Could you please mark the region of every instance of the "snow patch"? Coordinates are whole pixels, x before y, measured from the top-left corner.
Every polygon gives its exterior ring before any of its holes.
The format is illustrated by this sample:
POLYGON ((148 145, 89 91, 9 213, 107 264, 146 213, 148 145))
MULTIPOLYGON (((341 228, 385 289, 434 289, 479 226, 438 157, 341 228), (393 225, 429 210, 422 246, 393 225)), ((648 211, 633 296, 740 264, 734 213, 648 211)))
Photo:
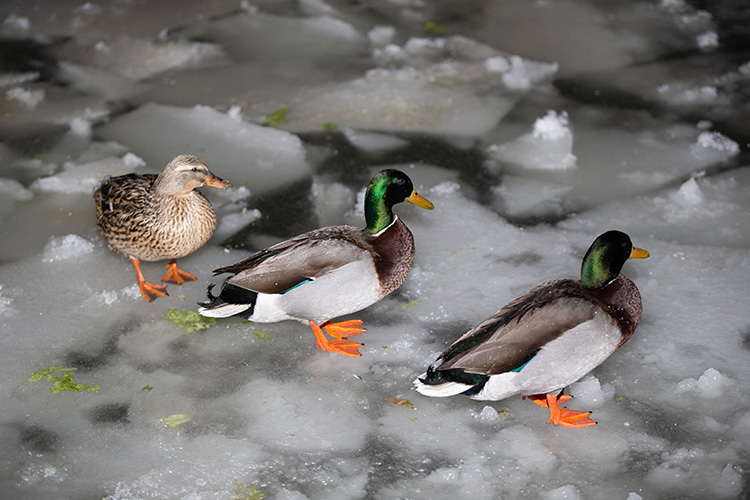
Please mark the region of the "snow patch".
POLYGON ((3 26, 12 30, 23 31, 28 31, 31 27, 31 22, 29 18, 25 16, 21 16, 11 13, 6 18, 3 22, 3 26))
POLYGON ((711 149, 731 155, 739 154, 739 145, 734 141, 718 132, 705 131, 700 133, 693 148, 694 153, 698 154, 701 149, 711 149))
MULTIPOLYGON (((519 90, 527 90, 539 82, 549 78, 557 72, 559 68, 558 63, 545 63, 524 59, 519 56, 512 56, 509 58, 510 64, 509 69, 504 72, 503 79, 503 83, 509 88, 519 90)), ((498 66, 495 62, 492 67, 493 72, 498 66)))
POLYGON ((706 399, 715 399, 723 396, 725 388, 734 385, 732 379, 723 375, 718 371, 712 368, 708 368, 697 380, 693 378, 688 378, 679 382, 677 389, 680 392, 695 392, 700 396, 706 399))
POLYGON ((447 181, 434 186, 428 191, 437 195, 445 195, 457 192, 461 189, 461 185, 456 182, 451 181, 447 181))
POLYGON ((696 178, 691 178, 680 186, 673 198, 673 200, 683 205, 690 206, 695 206, 700 204, 705 200, 700 187, 695 179, 696 178))
POLYGON ((94 294, 94 295, 85 300, 85 304, 105 305, 109 306, 113 304, 118 301, 118 295, 117 291, 111 290, 106 290, 94 294))
POLYGON ((375 47, 383 47, 391 43, 395 35, 396 31, 395 27, 391 26, 376 26, 368 32, 368 38, 371 44, 375 47))
POLYGON ((41 76, 39 72, 31 71, 33 72, 17 73, 10 73, 0 74, 0 88, 15 86, 35 81, 41 76))
POLYGON ((17 102, 27 109, 32 110, 36 108, 45 98, 45 91, 41 89, 36 89, 32 90, 19 87, 15 87, 6 91, 6 97, 8 100, 17 102))
POLYGON ((141 158, 135 154, 130 152, 125 154, 122 158, 123 164, 129 167, 135 168, 142 167, 146 167, 146 162, 141 158))
POLYGON ((12 179, 0 178, 0 197, 5 200, 26 201, 31 200, 34 196, 33 192, 22 185, 19 181, 12 179))
POLYGON ((49 263, 56 262, 62 260, 77 258, 92 253, 95 247, 93 243, 76 234, 70 234, 63 236, 54 236, 50 238, 44 249, 41 261, 49 263))
POLYGON ((594 409, 599 408, 606 403, 614 398, 615 390, 611 384, 605 384, 602 386, 596 376, 590 374, 579 381, 570 386, 570 395, 574 397, 576 405, 590 409, 594 409))
POLYGON ((699 48, 703 50, 709 50, 716 49, 719 45, 719 37, 717 33, 713 31, 710 31, 700 34, 696 37, 696 42, 699 48))

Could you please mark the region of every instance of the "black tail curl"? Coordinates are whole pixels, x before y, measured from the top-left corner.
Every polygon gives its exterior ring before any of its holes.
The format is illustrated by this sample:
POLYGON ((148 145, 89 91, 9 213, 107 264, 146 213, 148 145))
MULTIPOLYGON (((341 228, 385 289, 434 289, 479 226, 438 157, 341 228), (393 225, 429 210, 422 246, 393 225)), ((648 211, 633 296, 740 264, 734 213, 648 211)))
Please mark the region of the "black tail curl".
POLYGON ((235 314, 235 315, 249 320, 254 311, 256 300, 257 302, 258 293, 252 290, 245 289, 229 283, 225 282, 222 286, 218 296, 212 293, 215 284, 210 284, 207 288, 206 295, 209 301, 197 303, 202 307, 208 309, 215 309, 227 304, 240 304, 248 307, 240 313, 235 314))
POLYGON ((461 394, 470 395, 476 394, 481 391, 489 379, 487 375, 468 373, 461 369, 439 370, 438 371, 434 365, 429 367, 425 375, 418 380, 427 385, 438 385, 449 382, 456 382, 472 386, 461 394))
POLYGON ((208 285, 206 295, 209 300, 205 302, 198 302, 198 305, 204 308, 208 309, 212 309, 220 306, 226 303, 228 303, 221 298, 221 294, 217 295, 213 295, 212 291, 216 284, 212 283, 208 285))

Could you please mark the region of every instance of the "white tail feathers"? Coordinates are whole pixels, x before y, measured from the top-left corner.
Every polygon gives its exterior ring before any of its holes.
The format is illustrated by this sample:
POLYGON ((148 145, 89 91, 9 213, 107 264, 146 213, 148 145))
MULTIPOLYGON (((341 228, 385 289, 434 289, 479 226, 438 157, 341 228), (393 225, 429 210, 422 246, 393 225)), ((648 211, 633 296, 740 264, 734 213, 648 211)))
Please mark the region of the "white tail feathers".
POLYGON ((233 304, 227 303, 214 308, 199 307, 198 312, 205 317, 222 318, 232 316, 240 313, 252 307, 252 304, 233 304))
POLYGON ((413 383, 417 391, 421 394, 430 397, 448 397, 460 394, 473 387, 473 386, 456 382, 447 382, 436 385, 430 385, 423 383, 420 379, 427 375, 426 373, 415 379, 413 383))

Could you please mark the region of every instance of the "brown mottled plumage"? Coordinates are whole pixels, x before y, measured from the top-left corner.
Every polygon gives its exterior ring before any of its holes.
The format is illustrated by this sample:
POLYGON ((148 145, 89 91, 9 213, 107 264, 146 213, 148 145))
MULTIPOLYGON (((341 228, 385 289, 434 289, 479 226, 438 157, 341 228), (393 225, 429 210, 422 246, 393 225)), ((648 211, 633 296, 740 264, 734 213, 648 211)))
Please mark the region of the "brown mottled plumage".
POLYGON ((148 302, 167 294, 166 287, 146 282, 140 270, 140 260, 151 261, 170 259, 167 272, 161 281, 178 284, 196 280, 195 276, 177 268, 176 259, 183 257, 200 248, 212 235, 217 223, 216 214, 208 200, 196 188, 207 185, 223 189, 231 187, 230 183, 213 175, 202 160, 193 155, 181 155, 172 159, 159 174, 131 174, 115 177, 106 176, 93 193, 96 206, 97 225, 112 251, 130 259, 135 269, 141 294, 148 302))

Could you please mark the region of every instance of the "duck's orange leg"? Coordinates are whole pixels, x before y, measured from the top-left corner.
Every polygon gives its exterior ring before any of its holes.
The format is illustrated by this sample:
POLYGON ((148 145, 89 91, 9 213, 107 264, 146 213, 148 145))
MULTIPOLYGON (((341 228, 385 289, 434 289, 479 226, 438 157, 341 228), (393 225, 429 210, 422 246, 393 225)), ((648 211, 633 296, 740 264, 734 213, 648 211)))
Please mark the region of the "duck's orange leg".
POLYGON ((166 287, 162 285, 153 284, 146 281, 140 268, 140 263, 139 259, 131 258, 131 262, 135 270, 138 286, 143 297, 146 301, 151 302, 155 300, 156 298, 168 295, 166 287))
MULTIPOLYGON (((547 401, 547 394, 538 394, 536 395, 523 396, 524 399, 527 398, 538 405, 546 408, 550 408, 547 401)), ((572 399, 572 396, 561 394, 556 397, 558 406, 572 399)))
POLYGON ((549 394, 537 395, 528 396, 532 401, 541 406, 549 408, 550 412, 550 416, 547 422, 570 428, 582 428, 596 425, 597 421, 588 418, 591 413, 582 411, 572 410, 558 407, 573 398, 570 396, 561 394, 557 396, 549 394))
POLYGON ((322 325, 318 325, 311 320, 309 323, 317 339, 317 347, 323 350, 340 354, 352 357, 362 356, 358 349, 362 344, 348 340, 343 336, 344 334, 353 335, 364 332, 364 329, 360 328, 362 322, 358 320, 354 320, 335 324, 325 323, 322 325), (337 338, 329 341, 323 332, 324 327, 328 333, 337 338), (333 326, 333 332, 328 330, 333 326))
POLYGON ((165 265, 168 269, 167 273, 162 277, 161 281, 178 285, 182 285, 184 283, 188 281, 196 281, 197 279, 194 275, 178 268, 177 265, 176 259, 172 259, 169 264, 165 265))

